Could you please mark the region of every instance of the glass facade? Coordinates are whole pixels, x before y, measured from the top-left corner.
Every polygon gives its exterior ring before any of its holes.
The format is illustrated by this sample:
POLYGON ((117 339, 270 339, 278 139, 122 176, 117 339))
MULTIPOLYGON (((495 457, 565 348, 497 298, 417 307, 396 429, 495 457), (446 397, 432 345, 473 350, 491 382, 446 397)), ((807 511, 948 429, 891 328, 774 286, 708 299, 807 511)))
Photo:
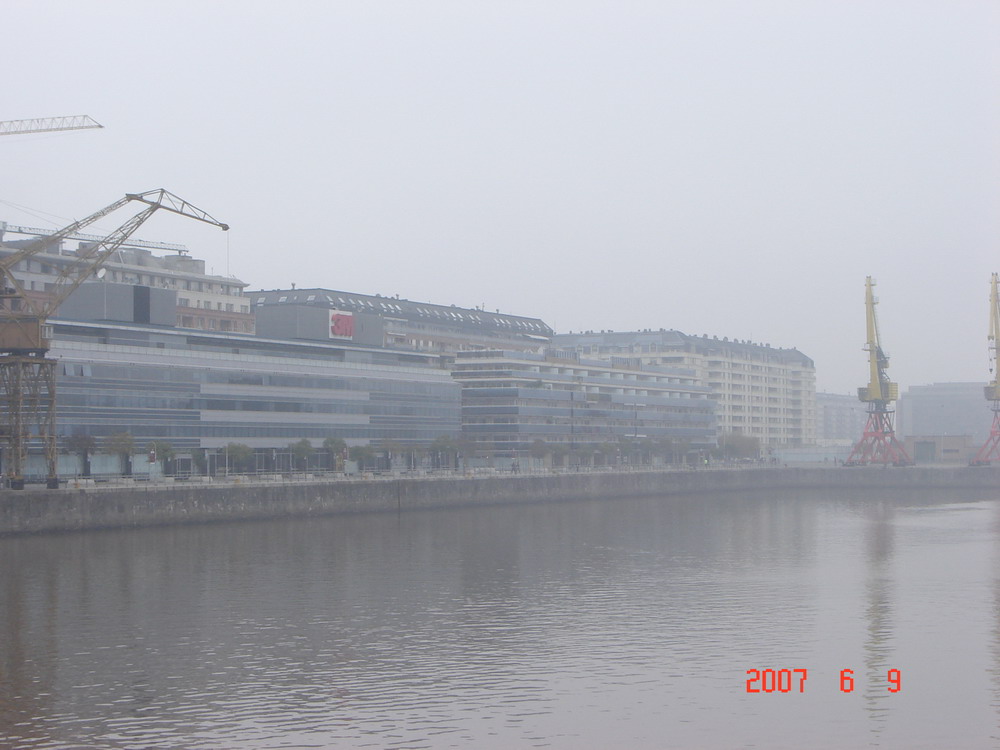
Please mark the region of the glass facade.
POLYGON ((528 456, 536 439, 584 454, 627 441, 669 441, 695 449, 715 446, 715 402, 709 398, 710 388, 695 384, 693 374, 688 370, 645 367, 631 360, 617 362, 582 360, 573 353, 539 355, 516 352, 458 352, 452 374, 462 385, 462 428, 465 435, 474 439, 482 451, 513 458, 528 456))
POLYGON ((90 435, 100 441, 115 433, 130 432, 139 451, 150 441, 165 441, 178 450, 220 447, 235 441, 257 449, 286 449, 289 444, 307 438, 318 449, 327 437, 341 438, 352 445, 392 441, 405 445, 429 444, 440 435, 457 436, 460 429, 460 388, 433 355, 198 333, 135 326, 53 321, 55 334, 50 355, 57 360, 57 429, 59 436, 90 435))

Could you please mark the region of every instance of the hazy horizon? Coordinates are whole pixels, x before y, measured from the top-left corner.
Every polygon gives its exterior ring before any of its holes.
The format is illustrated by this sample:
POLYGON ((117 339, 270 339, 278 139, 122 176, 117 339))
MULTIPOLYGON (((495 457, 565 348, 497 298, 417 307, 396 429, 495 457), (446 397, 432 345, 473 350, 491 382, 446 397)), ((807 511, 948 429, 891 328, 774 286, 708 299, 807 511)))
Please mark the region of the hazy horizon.
MULTIPOLYGON (((136 237, 184 244, 216 274, 231 274, 257 288, 317 286, 538 317, 558 331, 670 329, 799 349, 817 363, 817 390, 850 394, 867 381, 863 281, 876 278, 881 332, 899 385, 988 380, 987 301, 1000 231, 1000 6, 994 2, 783 1, 470 3, 400 2, 149 4, 10 2, 3 60, 10 74, 2 120, 87 113, 105 126, 104 130, 0 137, 6 168, 0 176, 0 221, 55 228, 134 192, 164 187, 231 225, 229 234, 173 215, 155 216, 136 237)), ((121 211, 88 231, 110 231, 129 215, 121 211)))

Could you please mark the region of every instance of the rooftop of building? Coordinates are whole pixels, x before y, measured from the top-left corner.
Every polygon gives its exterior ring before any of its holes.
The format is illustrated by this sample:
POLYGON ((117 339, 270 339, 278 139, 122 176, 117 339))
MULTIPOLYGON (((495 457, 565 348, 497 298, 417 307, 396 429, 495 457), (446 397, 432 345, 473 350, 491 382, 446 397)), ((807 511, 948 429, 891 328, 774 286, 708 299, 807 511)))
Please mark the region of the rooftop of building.
POLYGON ((686 334, 676 330, 663 328, 620 332, 611 330, 574 332, 554 335, 553 342, 561 346, 594 345, 616 346, 643 345, 654 343, 673 349, 686 350, 706 354, 729 352, 740 352, 747 355, 763 355, 789 361, 796 361, 808 366, 813 366, 813 361, 796 348, 773 347, 768 343, 760 343, 726 337, 710 336, 706 333, 699 336, 686 334))
MULTIPOLYGON (((235 277, 206 273, 206 264, 204 260, 191 257, 184 246, 135 240, 123 243, 103 264, 108 267, 124 267, 148 273, 152 271, 168 275, 210 280, 243 288, 248 284, 235 277), (155 255, 151 249, 174 251, 164 255, 155 255)), ((46 247, 34 254, 31 258, 77 258, 94 247, 95 241, 83 240, 74 248, 66 248, 66 241, 46 247)), ((7 240, 3 238, 3 229, 0 225, 0 254, 11 254, 29 247, 38 237, 20 240, 7 240)))
POLYGON ((321 288, 300 289, 250 290, 245 292, 254 306, 284 304, 318 306, 350 312, 365 313, 414 322, 438 324, 480 330, 487 329, 548 339, 553 335, 552 329, 540 319, 483 310, 433 304, 402 299, 397 296, 368 295, 321 288))

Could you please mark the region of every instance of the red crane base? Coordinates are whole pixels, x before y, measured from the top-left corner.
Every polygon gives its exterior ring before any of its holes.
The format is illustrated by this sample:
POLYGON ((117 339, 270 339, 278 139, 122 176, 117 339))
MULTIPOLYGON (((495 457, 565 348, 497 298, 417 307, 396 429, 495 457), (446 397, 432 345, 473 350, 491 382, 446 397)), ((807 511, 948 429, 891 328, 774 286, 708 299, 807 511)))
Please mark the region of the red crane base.
POLYGON ((902 466, 909 466, 913 463, 902 444, 895 437, 891 411, 877 408, 870 412, 862 438, 854 447, 844 466, 857 466, 875 464, 902 466))
POLYGON ((1000 461, 1000 404, 995 403, 993 408, 994 414, 994 418, 990 435, 985 443, 970 463, 971 466, 978 466, 989 465, 995 461, 1000 461))

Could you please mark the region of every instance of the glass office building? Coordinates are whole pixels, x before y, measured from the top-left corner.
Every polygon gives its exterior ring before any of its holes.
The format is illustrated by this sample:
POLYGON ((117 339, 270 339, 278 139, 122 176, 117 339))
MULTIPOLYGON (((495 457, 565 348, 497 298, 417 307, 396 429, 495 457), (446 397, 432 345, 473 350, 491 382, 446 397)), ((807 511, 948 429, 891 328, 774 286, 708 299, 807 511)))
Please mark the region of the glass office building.
POLYGON ((61 439, 78 434, 94 436, 100 448, 110 435, 130 432, 139 452, 151 441, 168 442, 177 452, 219 448, 230 443, 245 443, 263 456, 286 450, 290 444, 306 438, 318 449, 326 437, 342 438, 348 445, 398 443, 405 447, 429 444, 441 435, 456 437, 460 430, 460 388, 434 354, 381 349, 350 344, 291 341, 136 325, 52 320, 54 331, 50 356, 57 360, 57 431, 61 439))
POLYGON ((475 440, 480 450, 500 457, 527 458, 536 440, 587 456, 614 444, 644 441, 670 441, 684 449, 701 450, 715 447, 715 402, 710 399, 710 388, 698 384, 693 370, 644 366, 635 358, 614 358, 608 361, 582 359, 574 352, 553 350, 546 354, 502 351, 457 352, 452 374, 463 386, 462 430, 465 435, 475 440))

